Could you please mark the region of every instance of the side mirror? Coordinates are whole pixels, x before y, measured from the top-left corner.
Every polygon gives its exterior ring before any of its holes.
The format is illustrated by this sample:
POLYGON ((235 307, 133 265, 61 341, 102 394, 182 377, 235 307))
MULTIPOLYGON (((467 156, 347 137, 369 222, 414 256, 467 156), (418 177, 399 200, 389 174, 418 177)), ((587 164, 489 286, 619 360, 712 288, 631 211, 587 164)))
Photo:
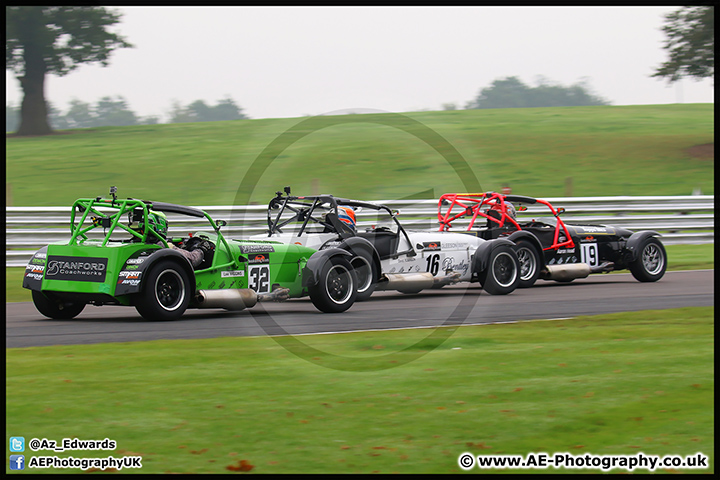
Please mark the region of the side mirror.
POLYGON ((227 225, 227 222, 224 220, 218 220, 215 222, 218 228, 219 228, 223 227, 227 225))
POLYGON ((564 208, 561 207, 557 209, 557 215, 559 215, 565 212, 565 208, 564 208))

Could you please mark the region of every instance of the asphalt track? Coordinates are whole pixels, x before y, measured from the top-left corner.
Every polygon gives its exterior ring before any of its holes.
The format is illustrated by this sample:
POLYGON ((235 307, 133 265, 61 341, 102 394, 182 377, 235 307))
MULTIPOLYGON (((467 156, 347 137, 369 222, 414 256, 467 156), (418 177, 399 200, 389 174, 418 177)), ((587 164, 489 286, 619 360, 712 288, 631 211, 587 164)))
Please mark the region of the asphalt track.
POLYGON ((587 278, 563 284, 551 281, 540 281, 531 289, 519 289, 507 296, 493 296, 483 292, 477 284, 461 284, 437 290, 428 290, 415 295, 406 295, 396 292, 376 292, 369 301, 357 303, 347 312, 340 314, 322 314, 306 299, 296 299, 281 303, 262 303, 251 309, 232 313, 222 310, 189 310, 180 320, 171 322, 149 322, 142 319, 133 307, 104 306, 100 307, 88 306, 76 319, 59 321, 45 318, 28 302, 6 304, 6 348, 39 346, 141 341, 161 339, 190 339, 232 336, 253 336, 339 332, 493 323, 540 319, 564 318, 584 315, 697 306, 714 306, 714 270, 669 272, 657 283, 639 283, 628 273, 593 275, 587 278))

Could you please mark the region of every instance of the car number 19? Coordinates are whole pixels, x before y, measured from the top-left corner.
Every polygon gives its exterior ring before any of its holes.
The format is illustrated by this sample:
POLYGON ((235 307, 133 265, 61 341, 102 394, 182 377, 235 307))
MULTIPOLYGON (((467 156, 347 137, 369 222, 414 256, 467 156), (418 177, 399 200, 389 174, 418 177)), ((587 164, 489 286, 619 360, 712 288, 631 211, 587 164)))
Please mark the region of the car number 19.
POLYGON ((599 265, 599 261, 598 248, 597 243, 587 243, 581 244, 582 250, 581 248, 582 262, 587 264, 592 267, 599 265))

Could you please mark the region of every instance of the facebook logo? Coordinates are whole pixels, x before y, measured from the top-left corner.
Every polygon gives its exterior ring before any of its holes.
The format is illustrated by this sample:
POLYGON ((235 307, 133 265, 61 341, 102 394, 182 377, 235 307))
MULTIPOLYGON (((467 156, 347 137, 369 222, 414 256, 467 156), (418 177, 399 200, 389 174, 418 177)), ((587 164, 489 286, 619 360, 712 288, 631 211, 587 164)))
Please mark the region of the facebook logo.
POLYGON ((24 455, 11 455, 10 458, 10 469, 13 470, 24 470, 24 463, 25 465, 24 455))
POLYGON ((13 452, 23 452, 25 448, 25 441, 24 437, 10 437, 10 451, 13 452))

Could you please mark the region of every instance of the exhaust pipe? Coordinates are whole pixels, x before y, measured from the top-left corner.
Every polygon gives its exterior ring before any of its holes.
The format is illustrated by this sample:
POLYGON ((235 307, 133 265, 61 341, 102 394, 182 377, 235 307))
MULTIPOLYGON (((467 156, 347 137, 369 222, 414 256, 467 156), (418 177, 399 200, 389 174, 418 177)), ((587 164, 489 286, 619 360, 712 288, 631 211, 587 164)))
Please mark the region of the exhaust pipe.
POLYGON ((241 310, 252 307, 258 302, 257 294, 251 289, 223 289, 219 290, 200 290, 196 296, 198 308, 223 308, 229 310, 241 310))
POLYGON ((387 273, 383 275, 378 283, 377 290, 396 290, 405 293, 414 293, 418 291, 430 288, 435 284, 433 274, 427 272, 421 273, 401 273, 397 274, 387 273))
POLYGON ((585 278, 590 275, 591 271, 590 266, 585 263, 572 263, 574 264, 547 265, 541 273, 541 278, 548 280, 567 281, 579 278, 585 278))

